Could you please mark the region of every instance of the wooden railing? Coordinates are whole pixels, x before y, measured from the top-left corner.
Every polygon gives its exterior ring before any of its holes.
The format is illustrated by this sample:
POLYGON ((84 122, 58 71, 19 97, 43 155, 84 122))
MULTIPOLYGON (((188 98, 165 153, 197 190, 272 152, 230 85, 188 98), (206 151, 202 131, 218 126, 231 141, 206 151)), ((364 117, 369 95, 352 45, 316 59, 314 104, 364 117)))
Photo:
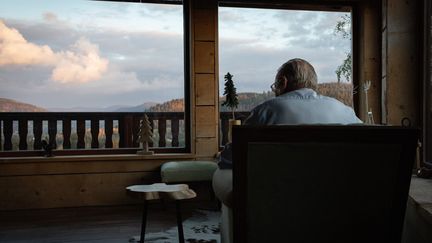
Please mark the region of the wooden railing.
MULTIPOLYGON (((13 150, 13 136, 17 134, 19 139, 18 150, 40 150, 42 146, 43 135, 49 138, 49 143, 59 146, 56 140, 60 134, 62 139, 61 149, 110 148, 130 148, 139 147, 137 136, 140 121, 143 117, 143 113, 139 112, 2 112, 0 116, 3 138, 3 150, 8 151, 13 150), (28 139, 29 132, 33 134, 31 137, 33 141, 33 148, 29 148, 28 139), (104 144, 100 144, 101 134, 104 138, 104 144), (70 135, 75 135, 76 139, 72 139, 70 135), (72 140, 76 140, 76 144, 72 145, 72 140), (118 144, 114 143, 117 135, 118 144)), ((169 147, 179 147, 180 122, 184 122, 184 112, 148 112, 147 115, 156 134, 154 134, 158 139, 157 144, 152 144, 153 147, 167 147, 167 123, 169 123, 170 136, 170 142, 169 147)))
MULTIPOLYGON (((137 136, 139 128, 139 124, 143 116, 143 112, 0 112, 0 146, 0 151, 13 151, 42 150, 42 140, 46 139, 49 143, 54 145, 57 150, 96 149, 138 148, 139 144, 137 140, 137 136)), ((157 148, 164 148, 169 147, 173 148, 184 147, 185 139, 184 112, 146 112, 151 123, 155 139, 155 144, 150 144, 150 147, 157 148)), ((228 139, 228 120, 232 117, 232 112, 223 112, 220 114, 221 124, 220 132, 221 144, 225 144, 228 139)), ((236 112, 236 119, 244 120, 250 112, 236 112)))

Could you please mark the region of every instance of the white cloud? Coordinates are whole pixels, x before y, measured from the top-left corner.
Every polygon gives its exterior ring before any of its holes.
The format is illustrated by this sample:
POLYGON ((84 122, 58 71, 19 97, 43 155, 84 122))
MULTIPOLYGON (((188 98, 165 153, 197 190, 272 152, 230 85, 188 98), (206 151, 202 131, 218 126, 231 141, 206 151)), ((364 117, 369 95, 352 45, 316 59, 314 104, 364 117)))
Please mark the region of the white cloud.
POLYGON ((97 45, 90 43, 86 38, 81 38, 72 46, 70 50, 55 52, 47 45, 38 45, 27 41, 18 30, 7 26, 0 20, 0 66, 11 65, 36 65, 53 67, 51 78, 55 81, 62 83, 83 83, 100 79, 101 76, 107 69, 109 61, 99 56, 99 50, 97 45))

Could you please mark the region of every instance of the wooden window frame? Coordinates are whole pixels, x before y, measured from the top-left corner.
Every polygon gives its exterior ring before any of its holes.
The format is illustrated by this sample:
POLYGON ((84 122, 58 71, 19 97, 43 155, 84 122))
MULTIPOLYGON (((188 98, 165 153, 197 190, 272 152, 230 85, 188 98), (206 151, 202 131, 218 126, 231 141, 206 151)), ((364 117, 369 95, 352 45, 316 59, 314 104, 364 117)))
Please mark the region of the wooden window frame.
MULTIPOLYGON (((339 12, 347 12, 351 13, 352 45, 352 81, 353 87, 359 87, 359 69, 360 57, 359 53, 361 44, 359 40, 360 24, 357 20, 360 16, 358 11, 359 7, 357 1, 322 1, 306 0, 302 1, 296 0, 271 0, 266 2, 257 0, 219 0, 219 7, 234 7, 275 9, 296 10, 328 11, 339 12)), ((357 115, 360 115, 360 99, 359 92, 355 92, 353 95, 353 104, 354 110, 357 115)))
MULTIPOLYGON (((190 90, 191 84, 191 64, 190 51, 191 47, 190 22, 190 0, 91 0, 94 1, 123 2, 146 3, 183 5, 183 40, 184 64, 183 62, 184 70, 184 107, 185 145, 184 147, 151 148, 156 154, 169 153, 180 153, 184 154, 191 153, 191 107, 191 94, 190 90)), ((53 155, 58 156, 89 155, 104 155, 133 154, 140 150, 139 148, 111 148, 109 149, 79 149, 57 150, 53 150, 53 155)), ((0 158, 5 157, 17 157, 40 156, 44 155, 44 150, 27 150, 25 151, 0 151, 0 158)))

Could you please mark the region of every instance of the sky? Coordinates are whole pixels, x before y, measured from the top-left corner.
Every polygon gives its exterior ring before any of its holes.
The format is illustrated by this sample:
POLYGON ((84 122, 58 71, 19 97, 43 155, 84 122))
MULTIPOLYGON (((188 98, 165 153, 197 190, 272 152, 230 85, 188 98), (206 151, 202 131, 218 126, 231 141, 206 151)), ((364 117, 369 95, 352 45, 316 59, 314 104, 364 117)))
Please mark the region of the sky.
MULTIPOLYGON (((47 108, 98 107, 107 107, 117 105, 133 106, 147 102, 160 102, 183 97, 184 88, 182 7, 178 5, 127 3, 77 0, 73 1, 63 0, 16 0, 12 1, 0 0, 0 98, 7 98, 47 108)), ((311 62, 315 66, 320 82, 336 81, 335 69, 340 64, 351 47, 350 41, 334 35, 334 26, 344 13, 234 8, 221 8, 219 10, 219 56, 220 92, 223 93, 223 77, 226 72, 233 73, 238 92, 257 92, 268 91, 277 69, 284 62, 295 57, 301 57, 311 62)))

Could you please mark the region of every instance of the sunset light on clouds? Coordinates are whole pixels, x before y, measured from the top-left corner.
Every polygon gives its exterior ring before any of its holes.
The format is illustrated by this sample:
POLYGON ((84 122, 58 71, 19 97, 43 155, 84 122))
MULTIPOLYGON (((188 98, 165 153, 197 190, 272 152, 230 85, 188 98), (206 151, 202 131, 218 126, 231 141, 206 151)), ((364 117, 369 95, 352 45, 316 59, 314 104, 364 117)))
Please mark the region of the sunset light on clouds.
MULTIPOLYGON (((74 0, 42 0, 34 1, 18 0, 10 1, 0 0, 0 97, 13 99, 47 108, 54 107, 106 107, 114 105, 137 105, 146 102, 161 102, 184 97, 184 71, 183 26, 182 5, 176 5, 74 0)), ((333 30, 336 23, 344 13, 261 9, 234 8, 220 7, 219 12, 219 37, 218 46, 220 89, 223 93, 223 77, 226 72, 231 72, 234 76, 238 92, 259 92, 268 91, 277 69, 281 64, 291 58, 300 57, 307 59, 315 66, 320 82, 328 82, 336 80, 335 70, 352 46, 350 42, 334 35, 333 30)))
POLYGON ((72 46, 70 50, 66 50, 58 52, 54 52, 49 46, 45 45, 42 46, 28 42, 16 29, 10 28, 0 21, 0 65, 35 65, 52 66, 53 68, 51 79, 62 83, 74 83, 72 82, 82 83, 100 79, 102 75, 107 69, 109 61, 99 56, 98 46, 89 42, 86 38, 82 37, 72 46))

